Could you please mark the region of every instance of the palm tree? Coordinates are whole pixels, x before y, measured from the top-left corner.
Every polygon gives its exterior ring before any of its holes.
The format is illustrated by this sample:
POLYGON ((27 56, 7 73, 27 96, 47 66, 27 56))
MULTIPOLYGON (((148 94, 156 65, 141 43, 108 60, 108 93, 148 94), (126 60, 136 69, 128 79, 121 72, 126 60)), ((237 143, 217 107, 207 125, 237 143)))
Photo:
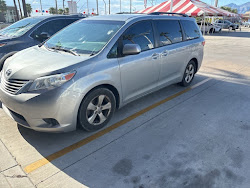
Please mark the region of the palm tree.
POLYGON ((56 14, 56 9, 54 7, 50 7, 49 9, 49 13, 52 14, 56 14))
POLYGON ((27 10, 28 16, 31 16, 32 9, 31 4, 26 4, 26 8, 27 10))
POLYGON ((2 13, 6 11, 7 9, 5 0, 0 0, 0 12, 2 13))

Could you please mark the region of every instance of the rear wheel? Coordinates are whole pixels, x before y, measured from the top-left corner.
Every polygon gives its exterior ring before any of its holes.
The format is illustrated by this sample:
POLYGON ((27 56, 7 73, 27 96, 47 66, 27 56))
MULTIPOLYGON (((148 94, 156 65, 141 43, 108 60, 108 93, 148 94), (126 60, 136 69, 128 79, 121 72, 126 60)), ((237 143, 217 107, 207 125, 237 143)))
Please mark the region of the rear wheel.
POLYGON ((195 63, 192 59, 188 64, 185 70, 183 77, 182 82, 180 82, 180 85, 185 87, 190 85, 192 82, 196 72, 197 68, 195 63))
POLYGON ((116 104, 116 102, 115 97, 111 91, 105 88, 99 88, 90 92, 83 101, 80 107, 78 115, 78 122, 81 127, 87 131, 94 131, 102 128, 109 122, 113 115, 115 110, 116 104))

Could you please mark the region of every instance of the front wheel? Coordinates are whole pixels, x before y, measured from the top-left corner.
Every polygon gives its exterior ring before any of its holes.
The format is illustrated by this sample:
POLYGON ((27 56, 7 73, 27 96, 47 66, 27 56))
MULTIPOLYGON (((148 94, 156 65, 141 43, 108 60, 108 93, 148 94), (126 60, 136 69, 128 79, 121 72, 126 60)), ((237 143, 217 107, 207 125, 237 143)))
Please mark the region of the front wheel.
POLYGON ((87 131, 93 131, 98 130, 102 128, 109 122, 113 115, 115 110, 116 104, 115 96, 114 95, 109 89, 104 88, 100 88, 94 90, 89 93, 83 101, 80 107, 78 115, 78 122, 81 127, 87 131))
POLYGON ((194 78, 197 68, 195 63, 192 59, 188 64, 185 70, 183 77, 182 82, 180 82, 180 85, 185 87, 190 85, 192 82, 194 78))

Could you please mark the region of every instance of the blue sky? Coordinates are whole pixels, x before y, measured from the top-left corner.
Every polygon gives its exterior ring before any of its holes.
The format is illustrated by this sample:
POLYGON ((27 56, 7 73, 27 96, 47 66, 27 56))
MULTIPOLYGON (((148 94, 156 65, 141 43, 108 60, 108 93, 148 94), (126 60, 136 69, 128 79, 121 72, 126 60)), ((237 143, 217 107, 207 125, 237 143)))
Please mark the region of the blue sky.
MULTIPOLYGON (((219 6, 222 6, 230 3, 234 3, 239 5, 248 2, 250 2, 250 0, 219 0, 219 6)), ((87 10, 87 0, 74 0, 77 2, 78 12, 83 12, 87 10)), ((120 0, 111 0, 111 13, 119 12, 120 10, 120 0)), ((132 0, 133 4, 133 11, 143 9, 144 0, 132 0)), ((42 0, 43 7, 44 11, 49 9, 49 7, 55 6, 55 0, 42 0)), ((39 9, 40 5, 40 0, 26 0, 26 3, 30 3, 32 6, 33 10, 38 9, 39 9)), ((129 11, 129 4, 130 0, 122 0, 122 11, 129 11)), ((93 8, 95 13, 96 9, 96 0, 89 0, 89 8, 91 13, 93 8)), ((103 0, 99 0, 99 10, 101 14, 104 14, 105 10, 103 0)), ((7 4, 8 5, 13 6, 13 0, 5 0, 7 4)), ((58 8, 62 8, 62 0, 57 0, 58 2, 58 8)), ((202 0, 205 2, 209 4, 213 3, 214 5, 214 0, 202 0)), ((154 0, 157 4, 166 1, 164 0, 154 0)), ((152 6, 151 5, 152 0, 148 0, 148 6, 152 6)), ((108 10, 108 0, 104 0, 107 4, 107 12, 108 10)), ((67 7, 67 0, 65 0, 65 3, 67 7)))

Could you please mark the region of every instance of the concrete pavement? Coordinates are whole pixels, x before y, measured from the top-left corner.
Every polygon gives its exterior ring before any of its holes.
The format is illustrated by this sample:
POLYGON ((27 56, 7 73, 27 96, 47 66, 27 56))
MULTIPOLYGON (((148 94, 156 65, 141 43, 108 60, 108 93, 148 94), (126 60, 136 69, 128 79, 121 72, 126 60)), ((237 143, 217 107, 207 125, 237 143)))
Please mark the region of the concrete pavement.
MULTIPOLYGON (((68 153, 33 171, 28 174, 24 173, 23 169, 34 162, 58 151, 96 133, 87 133, 80 130, 72 133, 58 134, 38 133, 16 125, 16 123, 8 118, 0 108, 0 149, 1 153, 0 164, 0 187, 25 187, 70 187, 138 187, 142 188, 155 187, 249 187, 250 182, 249 178, 250 172, 249 168, 250 162, 248 158, 250 151, 249 147, 250 141, 249 136, 250 126, 249 121, 250 99, 249 95, 250 89, 250 56, 249 52, 250 46, 250 29, 244 28, 241 33, 233 32, 206 36, 206 42, 204 62, 193 84, 194 85, 208 78, 213 78, 203 84, 149 111, 104 135, 81 147, 68 153)), ((114 118, 109 126, 159 101, 169 97, 183 90, 181 86, 173 85, 136 101, 117 111, 114 118)))

